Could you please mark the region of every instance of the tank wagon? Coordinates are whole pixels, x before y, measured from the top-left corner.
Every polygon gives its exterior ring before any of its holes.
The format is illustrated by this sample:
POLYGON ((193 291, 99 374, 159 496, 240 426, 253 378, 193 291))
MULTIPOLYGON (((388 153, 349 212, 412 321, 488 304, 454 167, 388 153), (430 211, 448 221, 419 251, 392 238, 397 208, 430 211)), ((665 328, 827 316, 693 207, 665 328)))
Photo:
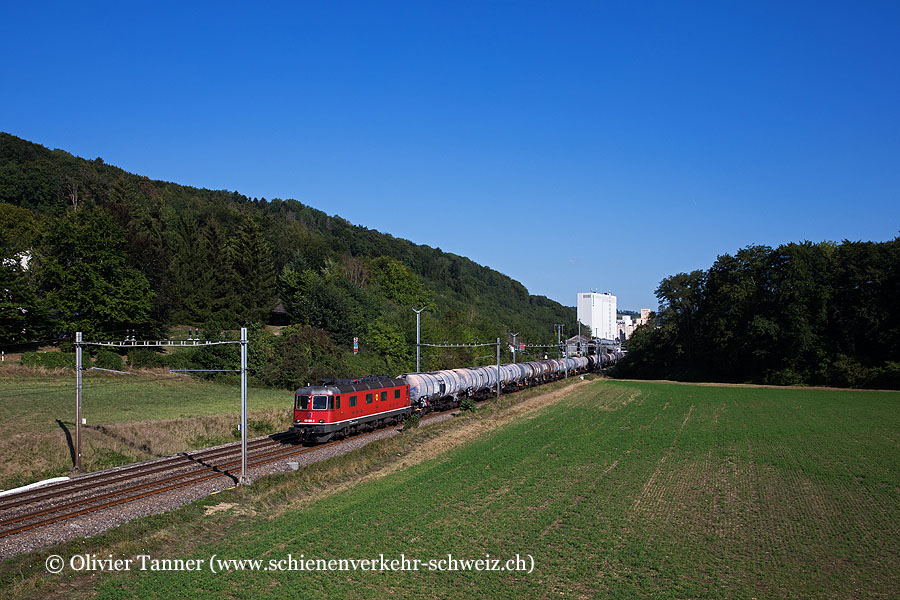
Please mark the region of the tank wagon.
POLYGON ((592 356, 503 364, 498 366, 489 366, 404 374, 395 378, 383 376, 369 376, 364 378, 325 381, 320 385, 301 388, 295 391, 293 425, 290 430, 298 435, 303 441, 324 442, 353 434, 399 423, 410 413, 448 410, 459 406, 464 398, 481 399, 489 397, 497 392, 497 387, 508 392, 530 387, 561 378, 567 372, 572 375, 608 367, 621 357, 620 353, 610 352, 592 356))

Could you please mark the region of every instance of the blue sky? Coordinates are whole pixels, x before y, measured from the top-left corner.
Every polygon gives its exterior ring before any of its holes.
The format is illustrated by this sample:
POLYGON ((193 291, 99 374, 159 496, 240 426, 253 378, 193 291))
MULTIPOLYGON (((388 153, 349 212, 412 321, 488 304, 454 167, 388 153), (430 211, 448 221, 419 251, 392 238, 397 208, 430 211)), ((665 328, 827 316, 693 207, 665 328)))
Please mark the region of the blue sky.
POLYGON ((717 256, 750 245, 806 240, 888 240, 900 231, 900 5, 895 2, 446 2, 146 3, 18 3, 0 0, 0 130, 156 178, 205 188, 237 190, 251 197, 293 198, 356 223, 473 258, 521 281, 531 291, 573 306, 576 292, 593 288, 617 294, 620 308, 656 307, 653 293, 662 277, 710 266, 717 256))

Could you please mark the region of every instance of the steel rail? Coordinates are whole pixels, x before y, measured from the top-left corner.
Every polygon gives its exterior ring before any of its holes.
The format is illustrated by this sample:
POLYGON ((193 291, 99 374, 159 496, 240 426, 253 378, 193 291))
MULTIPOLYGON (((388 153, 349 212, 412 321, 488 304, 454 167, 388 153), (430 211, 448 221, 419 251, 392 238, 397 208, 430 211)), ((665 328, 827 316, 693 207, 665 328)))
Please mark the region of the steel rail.
MULTIPOLYGON (((240 464, 240 459, 216 465, 213 473, 203 473, 208 469, 200 469, 117 491, 22 515, 0 522, 0 526, 13 524, 56 512, 102 500, 179 480, 194 475, 199 476, 161 488, 122 498, 99 505, 89 507, 0 532, 0 538, 5 537, 114 506, 219 477, 229 477, 233 479, 237 477, 229 471, 219 469, 240 464)), ((262 460, 256 460, 247 466, 252 468, 291 456, 311 452, 344 441, 338 440, 312 447, 280 449, 256 455, 255 459, 269 457, 262 460)), ((355 439, 368 436, 383 430, 384 428, 353 437, 355 439)))
MULTIPOLYGON (((118 482, 168 470, 179 469, 202 460, 209 460, 240 451, 240 442, 234 442, 218 448, 205 449, 192 453, 182 453, 155 461, 130 465, 110 471, 103 471, 38 488, 20 492, 0 498, 0 511, 30 503, 52 498, 59 495, 74 493, 93 487, 103 486, 118 482)), ((251 441, 253 449, 274 443, 283 444, 282 439, 290 439, 297 436, 288 432, 281 432, 267 437, 251 441)))

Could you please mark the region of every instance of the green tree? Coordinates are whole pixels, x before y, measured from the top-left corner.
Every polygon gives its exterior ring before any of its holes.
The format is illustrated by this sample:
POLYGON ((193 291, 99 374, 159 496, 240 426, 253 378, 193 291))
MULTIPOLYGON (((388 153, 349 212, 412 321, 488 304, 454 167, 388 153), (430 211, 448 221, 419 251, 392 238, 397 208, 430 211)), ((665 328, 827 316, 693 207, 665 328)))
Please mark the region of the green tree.
POLYGON ((224 327, 236 327, 249 321, 254 314, 252 306, 249 313, 244 309, 239 280, 235 272, 232 260, 238 251, 230 250, 230 241, 225 235, 221 221, 196 213, 188 213, 179 218, 179 225, 174 237, 170 274, 171 288, 178 301, 173 310, 172 318, 179 323, 202 324, 214 319, 224 327))
POLYGON ((213 267, 211 255, 195 214, 185 213, 179 217, 176 228, 172 234, 172 247, 168 281, 173 297, 171 317, 175 324, 201 324, 211 315, 212 276, 210 272, 213 267))
POLYGON ((41 325, 39 305, 31 270, 29 266, 32 256, 32 248, 38 233, 38 225, 31 210, 0 202, 0 343, 14 343, 34 339, 41 325))
POLYGON ((138 270, 126 264, 124 233, 103 210, 86 207, 51 220, 38 257, 36 272, 39 293, 57 331, 69 333, 83 330, 87 339, 101 337, 107 333, 145 325, 149 315, 153 295, 146 277, 138 270))
POLYGON ((295 389, 309 383, 317 383, 322 379, 340 374, 345 370, 340 359, 340 351, 324 330, 298 325, 292 325, 283 329, 279 336, 267 340, 271 345, 270 360, 260 366, 259 370, 254 373, 258 380, 268 385, 285 389, 295 389))
POLYGON ((398 260, 384 256, 371 260, 371 269, 380 293, 384 298, 392 301, 402 307, 416 307, 429 303, 431 299, 430 295, 425 289, 414 272, 398 260))
MULTIPOLYGON (((61 150, 51 150, 0 132, 0 201, 32 209, 39 224, 73 210, 73 198, 78 198, 78 212, 102 208, 125 233, 125 265, 142 272, 155 296, 147 327, 156 329, 175 324, 205 325, 215 319, 231 328, 267 317, 271 273, 282 274, 288 265, 300 276, 311 270, 291 298, 280 296, 286 305, 293 304, 294 321, 326 328, 333 343, 348 344, 354 335, 366 335, 369 324, 382 316, 409 341, 415 335, 413 308, 430 302, 423 319, 423 335, 430 339, 493 339, 509 330, 521 332, 520 340, 543 341, 552 336, 552 323, 567 323, 567 333, 575 330, 575 311, 543 297, 530 296, 521 284, 469 259, 374 231, 291 200, 256 200, 231 191, 192 188, 131 174, 99 160, 86 161, 61 150), (266 245, 271 253, 271 264, 266 257, 266 245)), ((463 352, 434 357, 434 366, 459 366, 472 358, 463 352)), ((283 287, 278 277, 275 285, 281 295, 283 287)), ((48 306, 57 316, 60 309, 48 306)))
POLYGON ((629 343, 629 355, 617 370, 623 375, 788 384, 817 384, 895 387, 900 385, 900 319, 894 306, 900 294, 900 238, 888 242, 788 243, 774 249, 766 246, 751 246, 719 257, 708 271, 665 278, 657 291, 661 309, 649 327, 638 328, 629 343))
POLYGON ((369 325, 367 341, 385 360, 388 371, 402 368, 408 363, 410 356, 410 346, 397 325, 389 322, 384 317, 380 317, 369 325))
POLYGON ((339 287, 312 269, 298 270, 292 266, 287 266, 282 272, 279 282, 280 296, 292 323, 322 329, 328 332, 333 339, 343 344, 348 344, 353 336, 353 324, 347 297, 339 287))
POLYGON ((707 347, 709 363, 698 370, 715 372, 721 379, 741 381, 751 379, 772 365, 771 353, 780 338, 777 320, 772 318, 777 310, 770 267, 773 249, 767 246, 751 246, 740 250, 733 256, 726 254, 718 258, 706 275, 705 301, 702 308, 704 319, 702 334, 707 347))
POLYGON ((237 292, 237 306, 236 315, 239 321, 246 323, 266 320, 275 304, 275 273, 271 250, 257 222, 245 215, 234 237, 228 243, 226 261, 230 266, 231 287, 237 292))

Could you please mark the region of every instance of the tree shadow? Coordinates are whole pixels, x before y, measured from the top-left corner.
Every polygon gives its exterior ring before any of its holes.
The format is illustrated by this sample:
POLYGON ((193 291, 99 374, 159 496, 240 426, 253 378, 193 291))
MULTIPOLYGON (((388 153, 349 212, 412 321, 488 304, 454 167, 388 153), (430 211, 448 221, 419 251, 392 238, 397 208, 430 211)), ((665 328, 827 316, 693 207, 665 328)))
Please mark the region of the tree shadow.
POLYGON ((131 448, 150 455, 156 458, 160 458, 168 456, 167 454, 162 454, 153 451, 146 443, 142 444, 139 444, 133 440, 111 431, 102 425, 84 425, 81 427, 100 433, 125 445, 131 448))
POLYGON ((215 465, 191 455, 191 454, 185 452, 179 454, 182 456, 197 464, 209 469, 215 473, 219 473, 232 479, 235 484, 239 484, 239 477, 233 473, 230 469, 222 469, 219 465, 215 465))
MULTIPOLYGON (((117 441, 131 448, 147 454, 156 458, 161 458, 169 455, 152 451, 150 447, 146 444, 139 444, 133 440, 111 431, 102 425, 83 425, 82 428, 91 430, 99 433, 117 441)), ((74 445, 73 435, 68 427, 76 424, 56 419, 57 424, 64 431, 73 469, 76 463, 76 451, 74 445)))

